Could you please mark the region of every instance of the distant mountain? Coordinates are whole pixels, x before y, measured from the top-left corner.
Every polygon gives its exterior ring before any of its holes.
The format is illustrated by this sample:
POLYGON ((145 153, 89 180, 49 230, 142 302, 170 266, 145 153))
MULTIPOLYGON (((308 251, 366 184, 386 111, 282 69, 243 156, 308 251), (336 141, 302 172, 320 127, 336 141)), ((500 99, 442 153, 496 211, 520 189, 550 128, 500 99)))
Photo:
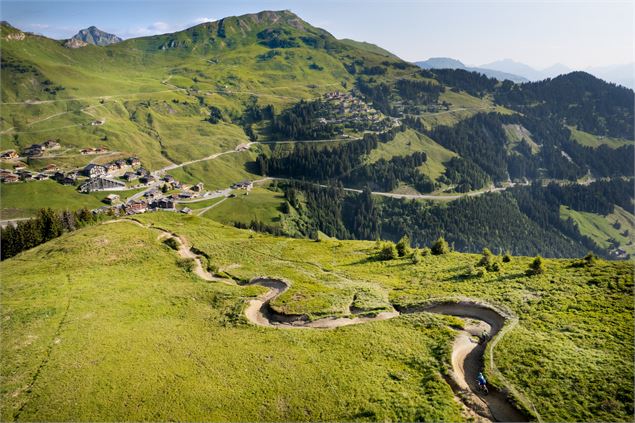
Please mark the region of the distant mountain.
POLYGON ((521 76, 492 69, 488 69, 483 67, 469 67, 458 60, 450 58, 439 57, 437 58, 433 58, 423 61, 415 62, 415 64, 424 69, 462 69, 468 71, 478 72, 492 78, 500 80, 510 80, 514 82, 528 82, 527 78, 521 76))
POLYGON ((517 62, 511 59, 505 59, 481 65, 480 67, 492 69, 503 72, 519 75, 531 81, 537 81, 545 78, 544 74, 540 71, 535 69, 530 66, 523 63, 517 62))
POLYGON ((98 46, 105 46, 121 42, 123 39, 113 34, 102 31, 94 26, 81 30, 67 42, 65 46, 73 48, 81 47, 90 44, 98 46))
MULTIPOLYGON (((531 81, 538 81, 548 78, 552 78, 572 72, 574 70, 564 65, 559 63, 541 70, 536 69, 528 65, 508 59, 505 59, 482 65, 480 68, 488 68, 503 72, 507 72, 519 75, 531 81)), ((584 71, 608 82, 619 84, 628 88, 635 89, 635 63, 631 62, 626 64, 595 67, 591 67, 584 69, 584 71)))
POLYGON ((604 80, 624 86, 628 88, 635 89, 635 62, 625 64, 596 67, 587 68, 587 72, 588 72, 604 80))

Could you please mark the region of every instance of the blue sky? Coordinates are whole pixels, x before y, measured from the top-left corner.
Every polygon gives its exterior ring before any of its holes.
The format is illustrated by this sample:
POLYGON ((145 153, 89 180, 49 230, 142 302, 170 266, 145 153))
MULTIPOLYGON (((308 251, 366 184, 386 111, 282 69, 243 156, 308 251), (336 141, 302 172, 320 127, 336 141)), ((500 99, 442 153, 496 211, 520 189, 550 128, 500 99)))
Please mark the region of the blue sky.
POLYGON ((30 0, 8 1, 2 0, 0 13, 3 19, 22 29, 55 38, 68 38, 82 28, 92 25, 126 38, 176 31, 204 21, 263 10, 289 9, 311 24, 324 28, 339 38, 348 38, 375 43, 410 61, 442 56, 458 58, 468 64, 477 65, 505 58, 510 58, 540 68, 559 62, 575 68, 632 62, 634 45, 634 7, 632 1, 512 0, 504 1, 450 0, 442 1, 412 0, 272 0, 268 1, 236 0, 180 0, 80 1, 30 0))

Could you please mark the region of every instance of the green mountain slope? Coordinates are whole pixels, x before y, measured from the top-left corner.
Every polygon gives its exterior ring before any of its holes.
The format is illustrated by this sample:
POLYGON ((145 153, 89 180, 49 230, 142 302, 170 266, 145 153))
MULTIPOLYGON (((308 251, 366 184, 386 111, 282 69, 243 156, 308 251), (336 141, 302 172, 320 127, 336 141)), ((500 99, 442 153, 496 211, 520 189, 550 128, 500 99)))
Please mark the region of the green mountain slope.
MULTIPOLYGON (((3 322, 1 378, 3 420, 271 420, 467 420, 444 377, 450 365, 450 352, 458 320, 425 313, 330 330, 291 330, 256 327, 246 321, 243 312, 247 301, 264 292, 262 288, 203 281, 190 271, 191 266, 157 238, 159 231, 124 222, 86 228, 64 236, 0 264, 3 277, 0 314, 3 322)), ((572 267, 572 260, 546 260, 544 276, 525 277, 530 258, 514 257, 498 272, 466 277, 480 256, 455 253, 425 257, 415 266, 409 257, 385 262, 372 259, 378 252, 375 242, 294 240, 260 235, 221 226, 207 219, 160 213, 142 216, 141 221, 179 234, 208 257, 210 264, 240 280, 265 275, 289 280, 293 287, 272 304, 284 312, 317 316, 346 314, 351 301, 381 307, 424 303, 427 299, 469 297, 498 305, 522 316, 520 321, 496 346, 494 360, 507 381, 532 403, 544 421, 629 420, 632 413, 633 343, 632 264, 598 261, 589 267, 572 267)))

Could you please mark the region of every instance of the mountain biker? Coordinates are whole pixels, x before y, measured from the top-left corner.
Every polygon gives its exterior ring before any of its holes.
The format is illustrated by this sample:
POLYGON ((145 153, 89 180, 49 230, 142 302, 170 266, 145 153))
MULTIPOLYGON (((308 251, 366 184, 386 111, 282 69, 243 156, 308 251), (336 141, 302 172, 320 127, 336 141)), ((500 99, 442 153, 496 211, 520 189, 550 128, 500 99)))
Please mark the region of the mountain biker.
POLYGON ((486 390, 487 388, 486 383, 487 385, 487 382, 482 372, 479 372, 479 373, 476 379, 481 389, 486 390))

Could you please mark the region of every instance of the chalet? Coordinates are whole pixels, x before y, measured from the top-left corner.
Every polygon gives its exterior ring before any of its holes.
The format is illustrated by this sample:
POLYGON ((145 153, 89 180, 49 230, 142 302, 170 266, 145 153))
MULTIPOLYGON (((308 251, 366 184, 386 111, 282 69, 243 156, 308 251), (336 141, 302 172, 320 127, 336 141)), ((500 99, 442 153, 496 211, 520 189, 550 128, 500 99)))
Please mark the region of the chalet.
POLYGON ((80 153, 84 155, 95 154, 95 149, 93 148, 85 148, 80 150, 80 153))
POLYGON ((168 183, 172 183, 176 181, 176 180, 173 176, 168 174, 169 175, 165 175, 162 179, 164 179, 162 180, 168 183))
POLYGON ((116 160, 114 163, 119 169, 123 169, 127 167, 128 167, 128 165, 126 161, 121 159, 120 160, 116 160))
POLYGON ((125 174, 124 172, 123 179, 130 181, 138 179, 140 177, 134 172, 126 172, 125 174))
POLYGON ((249 181, 250 180, 246 180, 234 184, 231 188, 238 189, 251 190, 253 187, 253 182, 249 181))
POLYGON ((186 214, 191 214, 192 212, 191 208, 185 207, 181 209, 180 212, 186 214))
POLYGON ((134 167, 142 165, 139 159, 134 157, 130 157, 126 160, 129 165, 134 167))
POLYGON ((137 175, 142 176, 147 175, 149 173, 145 168, 141 167, 142 168, 137 169, 137 172, 136 170, 137 175))
POLYGON ((38 144, 32 144, 32 145, 25 149, 23 153, 25 155, 31 157, 37 157, 43 155, 44 152, 46 148, 42 145, 38 144))
POLYGON ((117 181, 103 177, 96 177, 90 179, 79 186, 79 191, 85 193, 97 191, 122 190, 126 187, 125 183, 117 181))
POLYGON ((104 124, 104 121, 100 120, 95 120, 91 122, 91 125, 94 126, 99 126, 104 124))
POLYGON ((155 197, 160 195, 158 190, 157 189, 153 189, 144 193, 143 196, 147 198, 151 199, 155 197))
POLYGON ((142 183, 146 184, 150 184, 156 181, 156 178, 153 176, 148 174, 143 176, 138 180, 142 183))
POLYGON ((203 183, 199 182, 199 183, 191 187, 191 190, 198 193, 203 192, 204 188, 203 187, 203 183))
POLYGON ((0 172, 0 177, 2 177, 6 176, 10 174, 12 174, 12 172, 8 170, 5 169, 1 169, 0 172))
POLYGON ((49 164, 43 168, 42 171, 42 172, 49 173, 54 173, 58 171, 59 169, 59 167, 57 165, 53 164, 49 164))
POLYGON ((133 201, 125 206, 125 210, 126 214, 134 214, 145 213, 147 210, 147 203, 143 201, 133 201))
POLYGON ((101 147, 99 147, 94 149, 95 154, 100 154, 107 153, 109 150, 107 148, 101 147))
POLYGON ((180 199, 192 199, 193 197, 194 196, 190 193, 184 192, 180 193, 178 194, 180 195, 178 195, 180 199))
POLYGON ((116 163, 112 162, 105 165, 104 166, 106 169, 106 173, 113 173, 118 171, 119 169, 118 165, 116 163))
POLYGON ((19 162, 14 165, 14 170, 19 171, 17 170, 22 170, 27 168, 27 166, 26 164, 22 162, 19 162))
POLYGON ((14 150, 9 150, 4 152, 0 155, 1 160, 2 159, 6 159, 9 160, 13 159, 17 159, 19 158, 19 154, 14 150))
POLYGON ((50 177, 50 175, 44 173, 40 173, 35 176, 34 175, 34 179, 40 181, 44 180, 48 180, 50 177))
POLYGON ((73 173, 69 173, 69 174, 63 176, 61 180, 57 181, 63 185, 76 185, 77 181, 77 175, 73 173))
POLYGON ((60 143, 54 140, 50 139, 46 141, 41 145, 44 149, 52 150, 56 149, 60 149, 61 147, 60 143))
POLYGON ((175 208, 175 204, 173 200, 168 198, 161 198, 161 199, 154 201, 151 205, 153 208, 167 210, 174 210, 175 208))
POLYGON ((104 203, 112 205, 116 203, 120 202, 120 196, 115 194, 109 194, 102 200, 104 203))
POLYGON ((13 174, 9 174, 2 177, 1 180, 4 183, 16 183, 20 181, 20 179, 18 175, 13 174))
POLYGON ((21 180, 26 181, 28 181, 33 180, 34 174, 28 171, 22 171, 18 173, 21 180))
POLYGON ((107 171, 105 167, 101 165, 93 164, 91 163, 86 166, 83 170, 83 174, 88 177, 91 178, 95 178, 97 177, 106 175, 107 171))

